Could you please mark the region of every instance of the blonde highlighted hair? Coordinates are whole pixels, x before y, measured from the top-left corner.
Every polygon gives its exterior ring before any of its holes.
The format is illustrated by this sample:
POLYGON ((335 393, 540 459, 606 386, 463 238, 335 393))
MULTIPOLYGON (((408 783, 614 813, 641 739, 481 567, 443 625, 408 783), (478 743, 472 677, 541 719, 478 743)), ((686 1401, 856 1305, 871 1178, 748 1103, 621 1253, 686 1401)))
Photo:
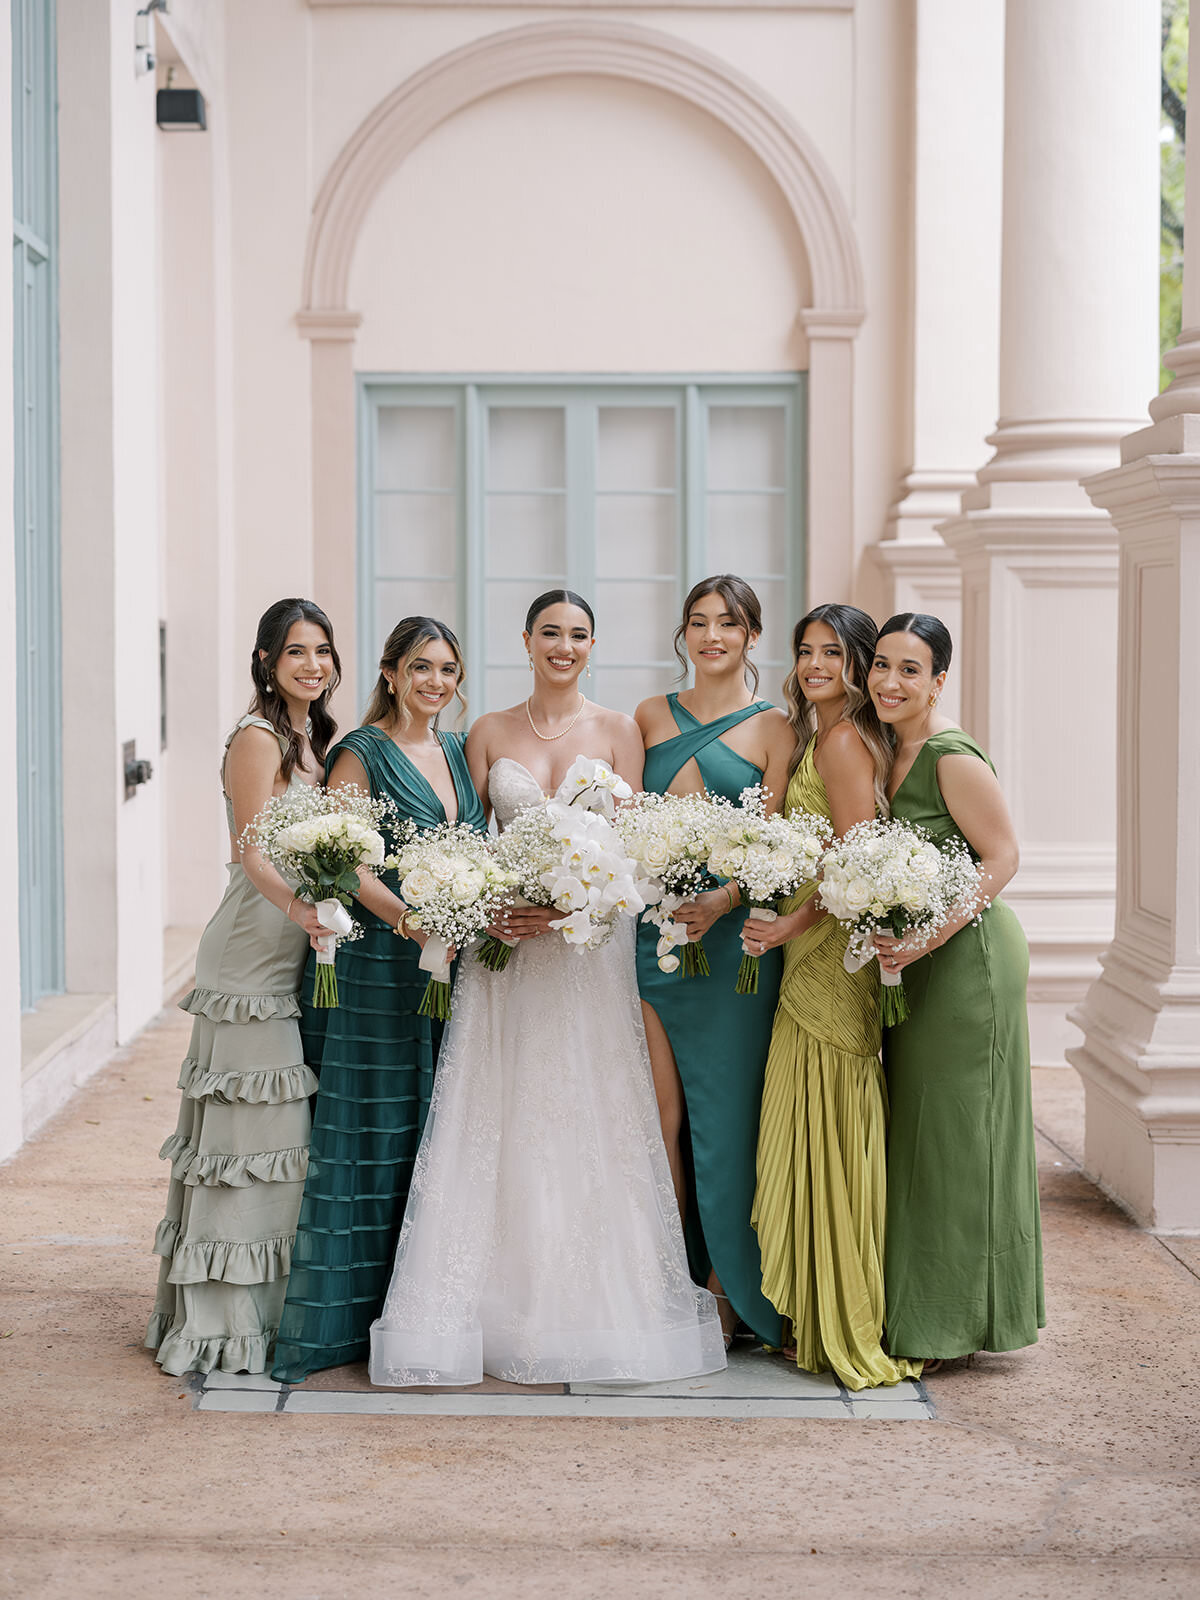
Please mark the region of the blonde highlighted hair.
MULTIPOLYGON (((450 647, 458 667, 455 695, 465 717, 467 704, 463 689, 465 682, 465 666, 459 644, 453 631, 439 620, 424 616, 405 617, 393 628, 384 644, 379 664, 380 671, 362 720, 362 726, 389 724, 394 718, 401 732, 407 727, 412 717, 405 704, 412 681, 412 665, 426 645, 435 640, 443 642, 450 647), (394 695, 386 672, 396 676, 394 695)), ((436 729, 440 721, 440 711, 434 725, 436 729)))
POLYGON ((815 606, 794 626, 792 646, 793 667, 783 685, 788 719, 798 739, 789 772, 794 772, 817 728, 816 708, 803 696, 798 668, 799 652, 809 625, 821 622, 834 632, 842 651, 841 681, 846 695, 842 719, 851 723, 865 744, 874 762, 874 793, 878 814, 883 817, 890 815, 886 787, 893 758, 892 748, 867 691, 867 680, 873 659, 877 630, 873 618, 852 605, 834 603, 815 606))

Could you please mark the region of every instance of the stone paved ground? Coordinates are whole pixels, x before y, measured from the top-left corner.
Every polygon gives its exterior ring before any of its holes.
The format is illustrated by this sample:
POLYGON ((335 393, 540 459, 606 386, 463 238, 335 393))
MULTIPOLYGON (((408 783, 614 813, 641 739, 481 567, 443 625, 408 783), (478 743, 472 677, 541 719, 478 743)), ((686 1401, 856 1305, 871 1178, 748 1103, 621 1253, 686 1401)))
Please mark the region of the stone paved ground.
POLYGON ((174 1079, 188 1019, 172 1014, 144 1033, 0 1174, 0 1595, 238 1600, 279 1591, 291 1600, 459 1595, 467 1597, 847 1596, 1166 1597, 1200 1594, 1200 1240, 1159 1240, 1138 1232, 1079 1173, 1079 1096, 1073 1073, 1042 1072, 1037 1086, 1050 1326, 1036 1351, 989 1357, 930 1379, 933 1421, 226 1413, 195 1409, 193 1385, 163 1377, 139 1345, 155 1276, 147 1245, 160 1214, 165 1177, 154 1152, 175 1121, 174 1079))

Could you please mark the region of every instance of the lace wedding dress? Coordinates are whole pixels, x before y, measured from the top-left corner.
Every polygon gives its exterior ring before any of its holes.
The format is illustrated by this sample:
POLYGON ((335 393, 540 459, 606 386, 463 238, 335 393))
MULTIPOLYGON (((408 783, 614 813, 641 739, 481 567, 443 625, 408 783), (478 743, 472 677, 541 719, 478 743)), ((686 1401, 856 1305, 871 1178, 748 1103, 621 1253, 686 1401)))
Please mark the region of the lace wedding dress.
MULTIPOLYGON (((606 946, 582 953, 553 933, 520 943, 504 972, 492 973, 470 955, 462 960, 388 1295, 371 1332, 370 1380, 388 1386, 474 1384, 486 1373, 514 1382, 659 1381, 721 1370, 726 1361, 714 1298, 690 1280, 678 1211, 661 1136, 636 987, 632 923, 624 918, 606 946)), ((501 827, 542 794, 524 766, 502 757, 489 771, 490 798, 501 827)))

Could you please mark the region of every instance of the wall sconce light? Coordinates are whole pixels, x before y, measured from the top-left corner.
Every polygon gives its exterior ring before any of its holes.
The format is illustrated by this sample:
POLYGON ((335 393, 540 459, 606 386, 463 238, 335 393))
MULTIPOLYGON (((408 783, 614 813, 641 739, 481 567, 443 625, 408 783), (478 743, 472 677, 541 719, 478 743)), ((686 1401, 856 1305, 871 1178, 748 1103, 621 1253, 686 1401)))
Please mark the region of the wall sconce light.
POLYGON ((158 90, 156 100, 156 117, 159 128, 169 131, 203 131, 206 127, 205 99, 199 89, 166 87, 158 90))
POLYGON ((156 61, 151 40, 150 18, 153 11, 168 12, 168 0, 147 0, 146 6, 137 12, 135 18, 135 70, 138 75, 143 75, 154 70, 156 61))

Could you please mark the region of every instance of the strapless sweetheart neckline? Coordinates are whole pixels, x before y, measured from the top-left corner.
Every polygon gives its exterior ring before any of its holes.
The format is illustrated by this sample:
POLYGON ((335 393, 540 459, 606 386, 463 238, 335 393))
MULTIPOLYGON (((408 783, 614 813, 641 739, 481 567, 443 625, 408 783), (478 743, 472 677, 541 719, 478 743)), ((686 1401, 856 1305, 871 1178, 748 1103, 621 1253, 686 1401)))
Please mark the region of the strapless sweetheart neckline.
MULTIPOLYGON (((489 775, 498 766, 505 762, 516 767, 529 778, 538 787, 543 799, 552 797, 541 789, 537 779, 525 765, 514 758, 506 756, 501 756, 494 761, 489 769, 489 775)), ((588 757, 587 760, 600 760, 603 758, 594 758, 588 757)), ((557 794, 557 789, 553 792, 557 794)))

